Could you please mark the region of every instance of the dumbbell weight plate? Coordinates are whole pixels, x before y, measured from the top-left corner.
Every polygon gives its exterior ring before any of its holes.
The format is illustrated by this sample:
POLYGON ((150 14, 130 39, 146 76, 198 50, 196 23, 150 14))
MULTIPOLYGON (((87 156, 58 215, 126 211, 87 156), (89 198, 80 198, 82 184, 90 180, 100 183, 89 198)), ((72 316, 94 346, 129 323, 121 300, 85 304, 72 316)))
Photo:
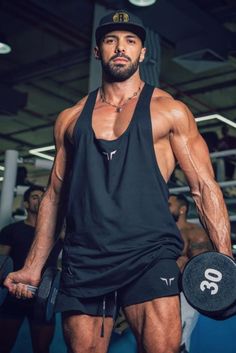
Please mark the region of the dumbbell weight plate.
POLYGON ((49 321, 53 318, 55 304, 60 282, 60 275, 61 271, 56 268, 48 267, 44 272, 38 289, 35 294, 35 299, 34 312, 35 316, 38 320, 45 321, 49 321))
POLYGON ((236 263, 229 257, 217 252, 205 252, 194 257, 186 264, 182 277, 182 283, 183 291, 189 303, 200 312, 208 316, 219 318, 222 313, 222 318, 226 318, 227 315, 225 310, 231 306, 230 316, 234 311, 234 304, 236 301, 236 263))
POLYGON ((13 263, 12 259, 8 256, 0 255, 0 305, 2 305, 7 295, 8 291, 8 289, 7 288, 3 286, 3 282, 9 273, 13 271, 13 263))

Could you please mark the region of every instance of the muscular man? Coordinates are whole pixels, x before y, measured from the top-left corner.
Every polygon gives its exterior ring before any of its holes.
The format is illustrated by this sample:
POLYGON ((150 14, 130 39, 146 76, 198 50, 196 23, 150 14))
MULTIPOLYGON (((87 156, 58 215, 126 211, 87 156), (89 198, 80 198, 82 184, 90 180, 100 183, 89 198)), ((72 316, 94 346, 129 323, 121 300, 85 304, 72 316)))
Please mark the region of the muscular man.
MULTIPOLYGON (((34 315, 34 304, 32 300, 19 300, 9 295, 0 309, 0 353, 9 353, 14 345, 21 326, 25 318, 28 318, 33 349, 34 353, 45 353, 49 352, 49 348, 54 334, 54 321, 47 323, 35 320, 34 315)), ((33 241, 37 216, 40 202, 44 193, 44 187, 35 185, 26 190, 24 197, 24 205, 27 212, 27 217, 24 221, 20 221, 9 225, 2 229, 0 236, 0 253, 3 255, 10 255, 13 261, 15 271, 21 269, 24 264, 26 258, 33 241)))
POLYGON ((178 351, 181 337, 181 327, 178 280, 180 273, 175 260, 182 252, 183 242, 179 231, 169 211, 167 182, 174 169, 177 159, 186 176, 202 220, 218 251, 231 256, 230 228, 226 209, 219 186, 215 182, 207 148, 197 129, 193 116, 186 106, 159 89, 150 86, 141 80, 138 67, 145 57, 145 30, 140 20, 126 11, 116 11, 102 18, 96 32, 95 57, 101 61, 103 71, 101 87, 91 93, 74 106, 62 112, 58 118, 55 127, 56 155, 48 188, 41 204, 35 240, 23 269, 8 276, 5 283, 13 295, 31 297, 26 284, 38 285, 40 278, 40 271, 53 244, 53 235, 57 219, 61 220, 65 205, 64 197, 68 194, 66 217, 66 232, 64 246, 61 289, 56 308, 63 312, 64 334, 69 351, 75 353, 95 352, 103 353, 107 350, 117 303, 122 306, 127 319, 136 337, 139 351, 149 353, 173 353, 178 351), (169 286, 168 278, 174 278, 169 286))
MULTIPOLYGON (((180 231, 184 241, 184 248, 181 256, 176 260, 181 270, 182 271, 186 263, 191 257, 199 254, 206 251, 214 251, 213 246, 207 234, 203 228, 193 223, 187 221, 187 216, 189 208, 189 203, 186 197, 182 194, 175 195, 174 193, 169 196, 169 208, 172 215, 180 231)), ((188 304, 183 293, 181 293, 181 309, 182 327, 182 331, 181 352, 189 352, 190 346, 190 342, 191 334, 197 322, 198 312, 188 304)))

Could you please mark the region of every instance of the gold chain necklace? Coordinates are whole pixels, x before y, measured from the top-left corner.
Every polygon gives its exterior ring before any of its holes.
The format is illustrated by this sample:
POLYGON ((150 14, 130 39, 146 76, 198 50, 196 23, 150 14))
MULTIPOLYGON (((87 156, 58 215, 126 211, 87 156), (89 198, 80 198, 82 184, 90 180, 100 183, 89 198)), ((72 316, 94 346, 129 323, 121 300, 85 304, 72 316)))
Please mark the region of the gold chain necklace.
POLYGON ((104 93, 101 87, 100 90, 100 95, 102 102, 103 102, 115 108, 116 108, 116 112, 119 113, 122 111, 124 106, 132 99, 137 96, 140 91, 141 87, 141 85, 140 85, 137 91, 134 92, 132 96, 128 97, 126 101, 121 105, 116 105, 106 100, 104 93))

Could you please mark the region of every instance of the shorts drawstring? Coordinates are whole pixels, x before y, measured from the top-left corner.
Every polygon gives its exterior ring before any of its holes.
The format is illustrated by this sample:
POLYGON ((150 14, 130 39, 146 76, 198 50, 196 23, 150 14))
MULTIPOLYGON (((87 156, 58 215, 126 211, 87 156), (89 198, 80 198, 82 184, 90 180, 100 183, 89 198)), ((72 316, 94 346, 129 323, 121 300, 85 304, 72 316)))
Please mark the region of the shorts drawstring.
POLYGON ((106 296, 104 296, 103 299, 102 314, 102 320, 101 333, 101 337, 104 337, 105 323, 106 307, 106 296))
POLYGON ((114 305, 113 316, 114 326, 115 324, 116 317, 117 307, 117 291, 115 291, 114 294, 114 305))
MULTIPOLYGON (((105 329, 105 325, 106 309, 106 295, 103 296, 102 313, 102 320, 101 333, 101 337, 104 337, 105 329)), ((117 291, 115 291, 114 294, 114 302, 113 317, 114 325, 115 323, 117 307, 117 291)))

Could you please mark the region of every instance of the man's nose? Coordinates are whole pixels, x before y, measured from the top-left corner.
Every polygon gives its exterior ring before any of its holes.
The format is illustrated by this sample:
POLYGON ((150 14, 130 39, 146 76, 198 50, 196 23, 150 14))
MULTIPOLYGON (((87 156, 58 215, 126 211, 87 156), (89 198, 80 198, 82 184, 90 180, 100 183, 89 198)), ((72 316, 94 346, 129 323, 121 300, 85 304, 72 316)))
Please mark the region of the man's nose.
POLYGON ((118 41, 117 44, 115 51, 118 53, 121 52, 125 52, 125 47, 123 42, 122 41, 118 41))

